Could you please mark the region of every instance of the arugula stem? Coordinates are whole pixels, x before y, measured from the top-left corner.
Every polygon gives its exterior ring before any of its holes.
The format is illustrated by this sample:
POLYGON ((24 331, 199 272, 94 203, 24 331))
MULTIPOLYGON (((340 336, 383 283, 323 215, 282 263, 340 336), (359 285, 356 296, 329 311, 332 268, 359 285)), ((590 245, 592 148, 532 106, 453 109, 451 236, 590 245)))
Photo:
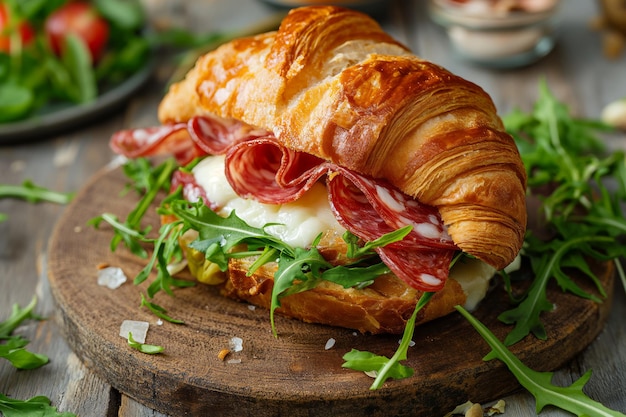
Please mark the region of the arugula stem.
POLYGON ((626 233, 626 223, 615 218, 606 217, 586 216, 580 218, 576 216, 572 216, 572 221, 583 220, 589 223, 600 226, 605 226, 609 230, 614 229, 626 233))
POLYGON ((391 369, 396 363, 407 359, 407 351, 414 334, 416 317, 418 312, 427 304, 434 294, 433 292, 427 292, 422 294, 421 298, 419 299, 413 312, 405 328, 400 345, 390 360, 386 362, 384 366, 377 372, 377 375, 373 383, 370 387, 370 390, 374 390, 379 389, 386 380, 391 369))
POLYGON ((137 240, 147 242, 152 242, 153 240, 145 237, 143 233, 140 232, 117 220, 116 216, 110 213, 103 213, 100 218, 110 225, 119 232, 127 235, 137 240))
POLYGON ((5 321, 0 323, 0 339, 4 339, 10 337, 13 331, 25 320, 33 317, 33 311, 37 303, 37 297, 33 296, 31 300, 27 306, 21 309, 18 305, 14 305, 13 307, 11 316, 5 321))
MULTIPOLYGON (((557 115, 554 103, 552 105, 548 106, 549 116, 547 121, 550 134, 550 141, 556 151, 568 167, 570 179, 572 183, 579 183, 580 179, 578 171, 569 154, 564 148, 559 134, 558 121, 559 120, 557 115)), ((576 193, 576 198, 578 198, 580 193, 576 193)))
POLYGON ((67 204, 73 198, 73 194, 69 193, 64 193, 52 191, 38 186, 27 180, 21 185, 16 185, 0 184, 0 198, 19 198, 34 203, 42 201, 46 201, 59 204, 67 204))
MULTIPOLYGON (((129 227, 134 229, 138 227, 143 217, 157 196, 164 184, 169 184, 172 173, 178 168, 174 159, 169 159, 163 163, 163 167, 153 186, 149 188, 134 210, 130 213, 125 223, 129 227)), ((122 235, 116 234, 113 238, 111 244, 112 247, 116 247, 123 239, 122 235)))

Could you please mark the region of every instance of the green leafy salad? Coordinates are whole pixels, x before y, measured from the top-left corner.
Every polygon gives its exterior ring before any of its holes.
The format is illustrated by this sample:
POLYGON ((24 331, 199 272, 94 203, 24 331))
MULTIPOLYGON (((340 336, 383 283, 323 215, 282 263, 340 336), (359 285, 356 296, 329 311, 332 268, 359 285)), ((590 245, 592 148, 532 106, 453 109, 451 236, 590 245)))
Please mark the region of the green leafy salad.
MULTIPOLYGON (((548 338, 543 322, 544 313, 554 308, 546 292, 548 284, 555 281, 564 292, 601 303, 607 294, 591 265, 595 262, 614 262, 622 280, 624 276, 618 259, 626 254, 626 246, 614 244, 626 235, 626 221, 621 208, 626 199, 626 160, 623 152, 607 152, 598 134, 609 130, 603 123, 573 117, 566 105, 557 101, 543 82, 538 100, 530 113, 515 111, 504 118, 506 128, 515 138, 528 174, 528 198, 538 201, 541 228, 528 228, 521 255, 527 271, 518 277, 501 272, 500 276, 510 296, 512 307, 498 316, 501 321, 511 325, 511 331, 502 343, 486 327, 460 306, 456 308, 479 333, 492 350, 484 359, 502 361, 522 385, 536 398, 537 412, 549 404, 578 415, 622 416, 587 397, 581 389, 591 376, 590 371, 569 387, 558 387, 551 383, 552 374, 533 371, 520 362, 506 347, 527 337, 548 338), (572 271, 589 279, 595 288, 593 292, 586 291, 570 278, 572 271), (525 281, 519 289, 517 281, 525 281)), ((168 316, 166 311, 151 301, 160 290, 174 296, 173 288, 193 285, 191 281, 174 278, 167 266, 183 260, 177 237, 189 229, 198 231, 198 238, 190 245, 225 271, 229 258, 256 256, 250 272, 266 263, 280 259, 272 294, 271 317, 272 328, 277 336, 273 317, 282 297, 312 288, 322 280, 329 280, 347 287, 369 285, 375 277, 388 271, 373 249, 403 238, 409 229, 400 229, 362 247, 356 246, 356 239, 348 233, 343 237, 349 248, 348 258, 354 261, 340 267, 332 267, 321 257, 314 244, 309 249, 289 247, 266 233, 264 229, 250 227, 234 214, 222 219, 201 203, 189 203, 183 199, 180 189, 166 196, 157 209, 159 214, 169 216, 175 220, 161 227, 157 237, 150 237, 150 228, 141 225, 143 215, 153 207, 158 195, 169 190, 169 179, 176 166, 172 159, 154 167, 144 158, 128 162, 123 168, 143 197, 125 221, 107 213, 92 220, 96 227, 104 220, 116 230, 110 246, 113 251, 122 242, 136 254, 150 260, 135 279, 136 284, 146 281, 156 266, 157 274, 147 289, 147 297, 142 294, 142 304, 161 317, 180 324, 184 322, 168 316), (155 247, 150 255, 144 248, 146 242, 155 247)), ((390 358, 356 350, 346 353, 344 367, 374 373, 376 377, 370 389, 378 389, 390 378, 397 379, 412 376, 414 371, 401 363, 407 358, 417 313, 431 299, 432 293, 426 293, 419 301, 407 325, 396 354, 390 358)))
POLYGON ((90 1, 44 0, 0 0, 0 123, 19 121, 43 112, 73 104, 84 104, 93 101, 103 92, 116 86, 145 66, 151 52, 150 42, 145 36, 145 15, 139 0, 94 0, 90 1))

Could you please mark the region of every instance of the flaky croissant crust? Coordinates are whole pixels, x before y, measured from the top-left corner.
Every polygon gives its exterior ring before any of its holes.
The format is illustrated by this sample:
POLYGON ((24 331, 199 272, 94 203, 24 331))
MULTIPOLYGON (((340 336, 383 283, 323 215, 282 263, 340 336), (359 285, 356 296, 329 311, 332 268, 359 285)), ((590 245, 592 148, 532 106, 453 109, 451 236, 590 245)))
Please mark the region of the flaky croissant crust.
POLYGON ((526 225, 525 189, 526 175, 515 143, 505 131, 491 98, 480 87, 414 55, 384 32, 374 20, 358 12, 335 7, 294 8, 285 18, 278 31, 233 41, 200 58, 185 80, 172 87, 159 107, 159 118, 163 123, 185 121, 194 115, 209 113, 237 119, 272 131, 281 142, 293 149, 310 153, 363 174, 386 179, 401 190, 422 202, 438 208, 451 236, 458 247, 499 269, 511 262, 520 250, 526 225))

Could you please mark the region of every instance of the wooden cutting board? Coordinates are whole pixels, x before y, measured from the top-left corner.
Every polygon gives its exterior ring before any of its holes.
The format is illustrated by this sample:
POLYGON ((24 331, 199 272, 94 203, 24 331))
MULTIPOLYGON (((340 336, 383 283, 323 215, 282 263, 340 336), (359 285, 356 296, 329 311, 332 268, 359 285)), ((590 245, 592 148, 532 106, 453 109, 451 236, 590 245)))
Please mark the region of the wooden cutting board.
MULTIPOLYGON (((76 197, 56 227, 50 246, 48 267, 51 289, 58 307, 58 318, 69 344, 82 361, 117 389, 149 407, 174 416, 222 415, 227 416, 338 416, 421 416, 442 415, 465 401, 484 402, 495 400, 518 389, 518 384, 502 363, 496 360, 483 363, 482 358, 491 349, 458 313, 418 327, 406 363, 416 371, 413 377, 401 380, 389 380, 380 390, 370 391, 371 378, 362 373, 342 368, 342 356, 353 348, 391 357, 397 348, 399 336, 373 336, 357 334, 349 330, 309 324, 278 317, 279 339, 272 336, 267 311, 220 297, 212 288, 203 285, 176 290, 174 297, 159 292, 154 301, 165 308, 172 317, 183 319, 185 324, 157 323, 156 317, 140 306, 140 294, 147 286, 132 284, 132 279, 147 262, 132 255, 122 246, 114 253, 108 248, 113 232, 106 225, 97 230, 87 225, 88 220, 108 211, 124 219, 137 201, 135 194, 119 195, 127 182, 120 168, 100 172, 76 197), (151 356, 131 349, 119 334, 122 320, 150 321, 146 343, 165 346, 164 353, 151 356), (97 285, 97 267, 102 263, 123 268, 130 281, 114 290, 97 285), (228 348, 232 336, 243 339, 243 350, 220 360, 219 351, 228 348), (324 349, 330 337, 337 341, 331 349, 324 349)), ((565 364, 592 342, 604 325, 611 305, 613 273, 610 263, 596 267, 609 296, 603 304, 597 304, 551 288, 547 297, 559 307, 544 316, 548 338, 545 342, 529 337, 510 349, 528 366, 540 371, 553 370, 565 364)), ((497 321, 497 315, 508 308, 508 298, 502 287, 497 287, 473 314, 502 340, 510 328, 497 321)), ((151 213, 147 220, 158 226, 157 214, 151 213)))

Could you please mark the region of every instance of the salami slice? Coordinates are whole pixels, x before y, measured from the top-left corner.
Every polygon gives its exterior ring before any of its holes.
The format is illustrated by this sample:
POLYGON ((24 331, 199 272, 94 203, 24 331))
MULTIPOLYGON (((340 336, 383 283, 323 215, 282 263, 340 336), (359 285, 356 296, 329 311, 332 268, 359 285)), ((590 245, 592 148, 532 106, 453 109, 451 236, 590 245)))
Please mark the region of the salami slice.
POLYGON ((259 129, 239 121, 232 119, 219 118, 214 116, 204 115, 194 117, 188 121, 188 131, 191 138, 197 146, 209 155, 218 155, 225 154, 229 148, 241 142, 261 137, 271 135, 271 133, 263 129, 259 129))
POLYGON ((442 288, 447 278, 449 265, 456 247, 447 233, 439 215, 435 208, 418 203, 384 181, 376 180, 359 175, 337 166, 338 174, 332 175, 328 181, 329 197, 332 210, 340 223, 348 230, 362 239, 370 241, 404 226, 411 225, 414 229, 402 240, 376 250, 383 261, 396 275, 413 287, 423 291, 436 291, 442 288))
POLYGON ((172 191, 176 190, 179 186, 182 187, 182 192, 185 199, 191 202, 195 202, 202 198, 203 203, 216 212, 219 208, 216 204, 209 200, 204 189, 197 182, 193 173, 179 170, 177 170, 172 174, 171 185, 171 189, 172 191))
POLYGON ((196 152, 195 148, 188 135, 186 123, 177 123, 164 125, 157 127, 142 128, 123 130, 115 133, 111 138, 110 145, 113 151, 124 156, 131 158, 160 155, 174 155, 179 162, 186 163, 193 159, 196 152))
POLYGON ((443 289, 448 276, 450 264, 454 255, 454 250, 435 249, 431 250, 426 249, 416 250, 402 249, 387 247, 376 249, 382 261, 394 272, 394 274, 404 281, 410 286, 424 292, 433 292, 443 289))
POLYGON ((219 118, 215 116, 204 115, 192 117, 187 123, 176 123, 153 127, 124 130, 114 133, 109 144, 114 152, 132 158, 160 155, 173 155, 180 165, 186 165, 198 156, 223 154, 235 144, 271 134, 265 130, 253 127, 242 122, 230 119, 219 118))
POLYGON ((231 186, 238 195, 243 198, 253 198, 263 203, 272 204, 281 204, 297 200, 319 180, 327 171, 327 165, 324 161, 309 154, 293 151, 283 146, 272 135, 267 137, 250 140, 232 146, 226 155, 225 164, 225 174, 231 186))

